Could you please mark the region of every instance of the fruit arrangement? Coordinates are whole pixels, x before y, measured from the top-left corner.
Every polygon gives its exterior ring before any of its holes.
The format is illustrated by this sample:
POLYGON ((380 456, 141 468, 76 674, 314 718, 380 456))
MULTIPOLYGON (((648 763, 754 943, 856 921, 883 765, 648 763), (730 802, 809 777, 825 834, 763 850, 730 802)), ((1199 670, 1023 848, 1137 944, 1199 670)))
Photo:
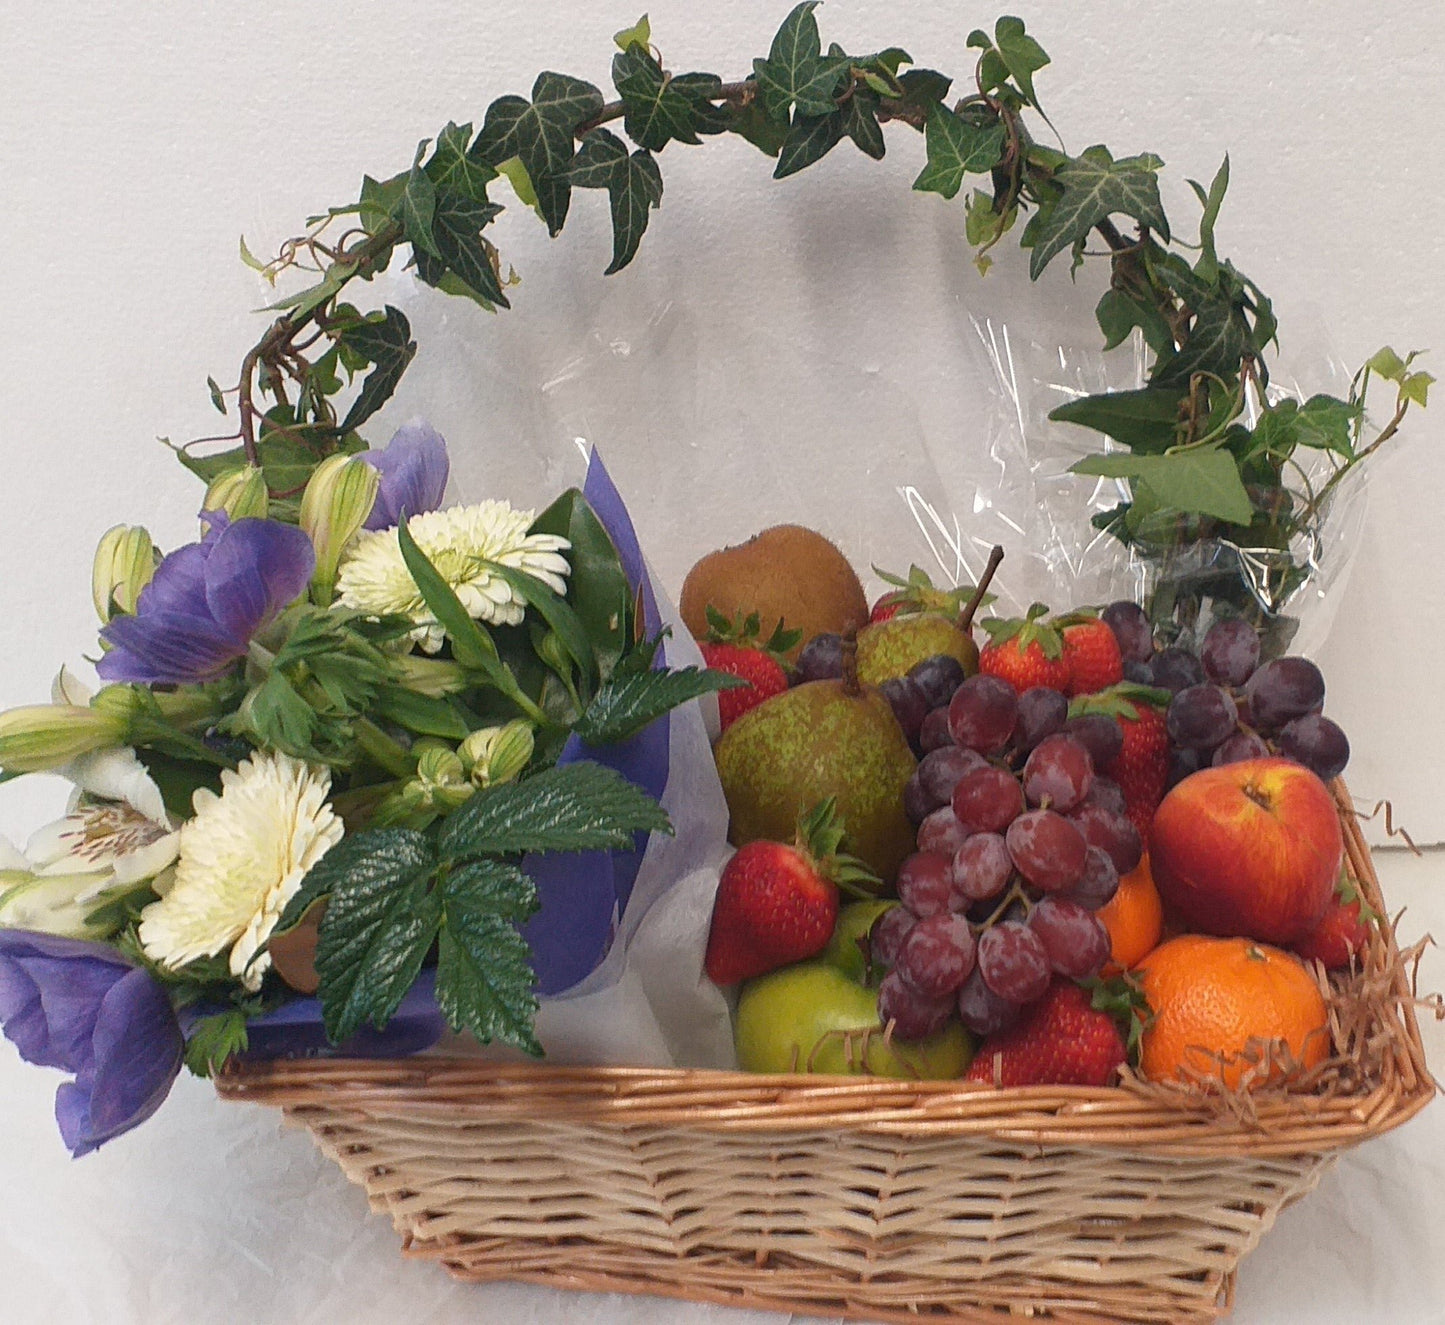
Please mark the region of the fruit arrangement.
POLYGON ((888 587, 869 609, 861 581, 823 536, 787 525, 703 558, 683 586, 684 619, 703 623, 709 661, 750 683, 729 695, 714 751, 738 852, 721 875, 705 969, 719 986, 740 985, 735 1026, 740 1065, 749 1070, 955 1077, 997 1085, 1110 1084, 1128 1063, 1139 1077, 1255 1089, 1317 1067, 1331 1051, 1322 971, 1357 963, 1374 921, 1348 884, 1337 804, 1326 784, 1344 769, 1350 748, 1342 730, 1323 714, 1324 678, 1303 656, 1264 657, 1260 633, 1245 619, 1215 619, 1196 642, 1180 635, 1161 648, 1144 610, 1129 601, 1056 613, 1037 603, 1022 617, 980 616, 1004 552, 996 547, 977 585, 938 587, 916 566, 906 576, 878 572, 888 587), (860 898, 840 908, 840 884, 860 898))

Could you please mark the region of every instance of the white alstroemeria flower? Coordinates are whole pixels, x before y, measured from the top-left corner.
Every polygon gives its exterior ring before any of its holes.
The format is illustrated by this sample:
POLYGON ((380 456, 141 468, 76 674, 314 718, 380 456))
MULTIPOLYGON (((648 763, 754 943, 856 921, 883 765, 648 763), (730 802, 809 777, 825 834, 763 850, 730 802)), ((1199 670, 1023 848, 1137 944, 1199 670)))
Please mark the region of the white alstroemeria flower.
POLYGON ((194 795, 195 816, 183 825, 174 884, 163 897, 143 910, 138 934, 147 956, 172 969, 230 949, 229 970, 249 989, 257 989, 270 962, 269 954, 259 951, 307 873, 343 835, 344 827, 327 802, 331 775, 284 754, 257 753, 234 771, 223 771, 221 795, 203 789, 194 795))
MULTIPOLYGON (((412 537, 473 618, 492 624, 517 625, 524 619, 525 603, 488 565, 499 564, 533 575, 559 594, 565 594, 570 565, 562 553, 570 549, 569 541, 559 536, 528 533, 535 512, 515 509, 504 501, 487 501, 476 505, 454 507, 413 516, 407 523, 412 537)), ((360 532, 348 545, 338 572, 336 588, 340 605, 371 615, 397 614, 410 617, 417 627, 412 636, 428 654, 439 651, 446 634, 426 604, 402 556, 397 528, 360 532)))

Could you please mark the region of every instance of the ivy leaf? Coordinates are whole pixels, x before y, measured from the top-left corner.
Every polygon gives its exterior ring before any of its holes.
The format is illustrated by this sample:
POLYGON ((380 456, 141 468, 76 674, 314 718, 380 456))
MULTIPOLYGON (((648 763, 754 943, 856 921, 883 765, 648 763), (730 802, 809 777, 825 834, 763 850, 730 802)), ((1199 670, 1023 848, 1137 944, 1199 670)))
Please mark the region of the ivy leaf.
POLYGON ((1074 473, 1132 480, 1136 491, 1136 505, 1142 492, 1147 506, 1209 516, 1237 525, 1248 525, 1253 517, 1253 509, 1231 453, 1215 446, 1168 455, 1135 455, 1122 453, 1088 456, 1069 467, 1074 473))
POLYGON ((213 1077, 233 1054, 244 1052, 248 1044, 247 1016, 238 1008, 231 1009, 203 1018, 196 1022, 185 1042, 184 1059, 186 1065, 193 1075, 203 1078, 213 1077))
POLYGON ((534 885, 517 867, 498 861, 477 861, 451 870, 442 883, 436 1000, 454 1031, 469 1031, 483 1044, 498 1038, 540 1058, 542 1051, 532 1028, 538 1008, 529 947, 513 923, 531 914, 537 905, 534 885))
POLYGON ((444 193, 439 199, 435 213, 435 235, 438 251, 447 268, 491 304, 509 307, 487 247, 481 236, 482 229, 503 210, 501 206, 458 194, 444 193))
POLYGON ((752 144, 766 155, 773 157, 778 156, 789 131, 789 125, 785 122, 781 123, 768 115, 759 98, 754 98, 745 106, 733 113, 728 124, 728 129, 752 144))
POLYGON ((991 169, 1000 159, 1006 132, 1000 123, 986 128, 957 114, 941 104, 935 103, 929 109, 926 127, 927 164, 912 185, 915 190, 937 192, 950 200, 958 193, 966 173, 982 173, 991 169))
POLYGON ((844 131, 842 113, 836 110, 816 117, 795 114, 785 136, 773 175, 777 179, 784 178, 801 170, 821 159, 841 140, 844 131))
POLYGON ((631 44, 613 58, 612 77, 623 103, 626 132, 638 146, 650 150, 660 150, 673 140, 695 145, 699 143, 699 103, 721 91, 721 80, 713 75, 693 74, 671 79, 643 44, 631 44))
POLYGON ((1196 273, 1207 282, 1212 282, 1217 278, 1219 266, 1215 244, 1214 230, 1229 182, 1229 158, 1226 154, 1207 192, 1198 182, 1191 179, 1189 183, 1199 199, 1203 208, 1199 229, 1201 255, 1196 264, 1196 273))
POLYGON ((439 135, 432 158, 426 164, 425 171, 440 194, 451 193, 480 204, 488 203, 486 185, 498 175, 474 150, 469 150, 473 135, 472 124, 458 125, 450 121, 439 135))
POLYGON ((634 26, 621 30, 614 34, 614 40, 620 50, 625 51, 636 44, 646 48, 650 45, 651 35, 649 16, 645 13, 634 26))
POLYGON ((1182 396, 1180 391, 1151 387, 1137 390, 1102 393, 1081 398, 1057 407, 1049 413, 1050 420, 1077 424, 1101 432, 1133 450, 1156 451, 1174 444, 1182 396))
POLYGON ((487 164, 494 167, 514 156, 520 158, 536 193, 538 206, 551 234, 556 235, 563 226, 570 199, 570 185, 566 171, 574 154, 574 134, 579 125, 599 114, 604 104, 601 92, 589 82, 548 71, 541 73, 533 85, 531 102, 519 96, 504 96, 490 105, 474 149, 487 164))
POLYGON ((1136 326, 1142 331, 1145 341, 1158 356, 1172 354, 1175 348, 1171 328, 1156 306, 1134 298, 1120 290, 1110 288, 1100 299, 1095 311, 1096 319, 1105 338, 1105 351, 1118 347, 1136 326))
MULTIPOLYGON (((379 830, 389 834, 386 847, 357 861, 357 868, 336 879, 319 927, 316 961, 324 1025, 331 1043, 342 1043, 367 1022, 382 1030, 416 979, 440 925, 440 902, 430 883, 437 861, 428 841, 419 834, 405 830, 379 830)), ((335 848, 316 867, 326 866, 335 848)))
POLYGON ((627 739, 673 708, 704 694, 726 689, 739 688, 739 679, 717 671, 685 668, 671 671, 651 670, 614 676, 598 693, 576 724, 575 731, 590 745, 610 745, 627 739))
POLYGON ((448 858, 463 860, 482 855, 507 855, 530 852, 573 851, 628 848, 636 831, 672 832, 668 817, 656 802, 614 770, 586 761, 545 770, 527 779, 479 790, 446 820, 439 837, 439 851, 448 858))
POLYGON ((1213 297, 1198 308, 1186 344, 1173 355, 1157 361, 1150 382, 1159 386, 1186 386, 1195 372, 1208 372, 1227 379, 1238 373, 1241 359, 1251 348, 1250 332, 1241 310, 1230 301, 1213 297))
POLYGON ((574 186, 590 188, 610 188, 627 158, 628 152, 625 143, 608 129, 596 128, 585 135, 569 168, 569 179, 574 186))
POLYGON ((1353 459, 1355 454, 1352 438, 1353 425, 1362 415, 1361 406, 1320 394, 1312 397, 1299 407, 1294 416, 1295 436, 1299 444, 1314 448, 1334 451, 1348 459, 1353 459))
POLYGON ((604 187, 608 189, 613 226, 613 259, 604 274, 613 274, 631 261, 648 223, 650 210, 659 205, 663 187, 660 173, 651 154, 643 149, 628 154, 623 142, 608 131, 598 128, 586 134, 568 175, 572 183, 582 187, 604 187))
POLYGON ((773 119, 783 121, 794 106, 801 115, 826 115, 836 108, 835 99, 841 77, 852 63, 846 56, 822 57, 820 33, 813 12, 819 0, 805 0, 789 13, 775 36, 767 60, 754 60, 754 71, 765 108, 773 119))
POLYGON ((433 221, 436 202, 436 187, 429 175, 422 168, 420 162, 427 145, 426 139, 418 147, 415 160, 402 190, 397 209, 397 217, 403 226, 403 238, 416 249, 435 257, 440 257, 433 235, 433 221))
POLYGON ((849 98, 841 113, 843 133, 850 137, 858 148, 873 159, 878 160, 885 156, 886 144, 882 128, 877 118, 880 102, 878 96, 865 88, 855 88, 853 95, 849 98))
POLYGON ((358 209, 358 217, 363 227, 369 234, 374 235, 391 222, 397 210, 408 176, 403 174, 381 183, 368 175, 364 176, 358 209))
POLYGON ((1053 179, 1062 187, 1061 195, 1048 211, 1035 234, 1030 261, 1030 277, 1036 280, 1055 255, 1087 237, 1095 225, 1119 213, 1152 227, 1164 240, 1169 238, 1169 226, 1160 199, 1156 172, 1163 163, 1157 157, 1147 154, 1115 160, 1105 146, 1095 146, 1060 167, 1053 179))
POLYGON ((690 72, 674 76, 671 81, 671 88, 687 98, 692 104, 695 132, 700 135, 714 135, 726 132, 731 128, 728 106, 713 103, 721 95, 722 83, 717 75, 699 72, 690 72))
POLYGON ((908 103, 921 106, 942 102, 947 96, 953 84, 951 78, 935 70, 915 67, 898 76, 899 84, 905 94, 904 98, 908 103))
POLYGON ((1033 84, 1032 75, 1050 63, 1050 58, 1036 40, 1026 34, 1023 20, 1009 15, 997 19, 995 30, 995 43, 1001 61, 1019 89, 1037 110, 1039 105, 1033 84))
POLYGON ((374 365, 341 425, 341 432, 351 432, 374 414, 390 398, 417 350, 416 342, 411 340, 409 323, 403 312, 388 304, 379 318, 374 315, 345 329, 340 335, 340 344, 374 365))

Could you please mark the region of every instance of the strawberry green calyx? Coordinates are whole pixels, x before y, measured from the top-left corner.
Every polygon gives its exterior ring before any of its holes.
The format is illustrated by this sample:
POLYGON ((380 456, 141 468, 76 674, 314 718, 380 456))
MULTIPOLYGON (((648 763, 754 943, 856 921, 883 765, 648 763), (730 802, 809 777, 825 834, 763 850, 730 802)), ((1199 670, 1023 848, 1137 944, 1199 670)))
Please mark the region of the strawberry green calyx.
POLYGON ((1056 623, 1047 620, 1048 606, 1042 603, 1033 603, 1024 618, 990 618, 978 622, 989 636, 991 645, 1000 646, 1013 641, 1020 653, 1036 642, 1047 659, 1057 660, 1063 656, 1064 649, 1062 635, 1056 623))
POLYGON ((882 879, 861 860, 840 850, 846 836, 845 824, 837 811, 835 798, 830 797, 799 815, 794 846, 810 863, 819 876, 836 884, 840 890, 856 898, 868 899, 875 898, 882 879))
MULTIPOLYGON (((907 578, 886 571, 875 565, 871 567, 875 575, 894 590, 886 597, 900 615, 933 612, 953 617, 957 616, 975 591, 975 586, 965 583, 950 589, 936 587, 927 572, 917 565, 910 565, 907 578)), ((982 602, 986 605, 994 601, 993 596, 985 595, 982 602)))
POLYGON ((1167 709, 1174 695, 1167 689, 1130 682, 1122 682, 1104 690, 1076 697, 1070 701, 1068 712, 1070 718, 1092 714, 1100 714, 1132 721, 1139 717, 1139 705, 1145 705, 1162 711, 1167 709))
POLYGON ((791 672, 792 668, 786 657, 787 653, 803 640, 803 631, 785 629, 783 620, 779 618, 770 636, 765 641, 761 637, 760 614, 755 611, 746 615, 739 611, 736 618, 731 621, 710 604, 705 609, 709 628, 705 641, 711 643, 724 643, 754 649, 769 656, 791 672))
POLYGON ((1112 1017, 1124 1040, 1127 1059, 1132 1066, 1138 1065, 1143 1035, 1154 1022, 1154 1014, 1137 977, 1127 972, 1105 979, 1094 979, 1078 982, 1091 994, 1091 1007, 1112 1017))

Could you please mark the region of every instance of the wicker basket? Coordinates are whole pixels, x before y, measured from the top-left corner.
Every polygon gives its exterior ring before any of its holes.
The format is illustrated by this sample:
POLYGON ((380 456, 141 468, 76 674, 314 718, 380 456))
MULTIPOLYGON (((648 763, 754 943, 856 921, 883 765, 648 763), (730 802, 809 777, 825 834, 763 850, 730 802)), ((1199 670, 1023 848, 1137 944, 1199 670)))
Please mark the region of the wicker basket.
MULTIPOLYGON (((1381 933, 1368 953, 1364 971, 1391 972, 1388 994, 1350 1035, 1374 1057, 1373 1085, 1262 1097, 1254 1108, 1231 1110, 1142 1088, 1015 1088, 716 1072, 503 1066, 436 1058, 388 1061, 296 1060, 234 1066, 217 1085, 224 1098, 279 1105, 393 1220, 408 1255, 435 1259, 463 1280, 524 1280, 578 1290, 639 1292, 783 1311, 882 1321, 982 1321, 1017 1315, 1060 1322, 1209 1321, 1229 1311, 1237 1265, 1285 1207, 1312 1189, 1340 1151, 1402 1124, 1433 1097, 1406 976, 1391 934, 1381 933)), ((1339 787, 1349 865, 1366 898, 1383 913, 1379 886, 1346 793, 1339 787)))

